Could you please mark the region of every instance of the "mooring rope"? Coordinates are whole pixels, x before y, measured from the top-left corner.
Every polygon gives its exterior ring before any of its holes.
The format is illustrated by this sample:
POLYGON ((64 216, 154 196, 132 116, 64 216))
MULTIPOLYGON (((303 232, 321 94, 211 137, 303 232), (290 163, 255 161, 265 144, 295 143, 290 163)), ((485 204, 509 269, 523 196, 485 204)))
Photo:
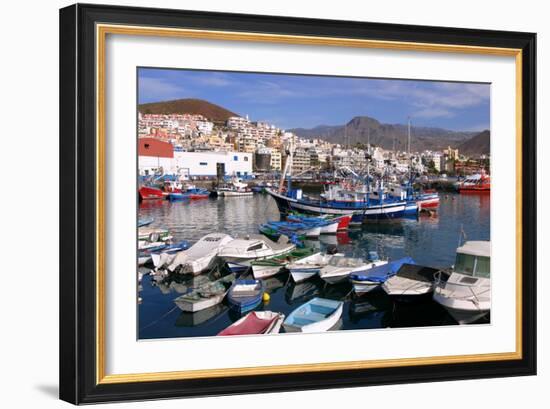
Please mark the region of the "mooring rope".
POLYGON ((171 313, 179 307, 176 305, 170 310, 166 313, 154 321, 143 327, 139 329, 140 332, 156 324, 171 313))

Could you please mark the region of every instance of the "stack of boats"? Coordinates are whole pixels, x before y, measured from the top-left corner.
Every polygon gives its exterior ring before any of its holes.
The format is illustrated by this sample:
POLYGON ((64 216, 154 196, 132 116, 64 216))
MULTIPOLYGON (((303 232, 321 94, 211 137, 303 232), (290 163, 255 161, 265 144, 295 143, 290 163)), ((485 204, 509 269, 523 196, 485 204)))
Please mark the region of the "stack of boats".
POLYGON ((203 188, 198 188, 193 185, 187 184, 174 180, 166 180, 163 184, 156 186, 152 184, 139 186, 138 193, 140 201, 147 200, 153 200, 166 199, 172 201, 194 200, 207 198, 210 196, 211 192, 203 188))
POLYGON ((286 236, 290 238, 295 242, 313 238, 317 238, 322 234, 336 234, 337 232, 347 230, 353 216, 347 215, 332 217, 321 216, 317 217, 310 216, 295 212, 286 216, 286 221, 269 221, 259 226, 259 232, 273 240, 277 240, 282 236, 286 236))
MULTIPOLYGON (((218 335, 272 334, 283 329, 287 332, 316 332, 337 328, 341 320, 343 302, 319 297, 314 298, 299 306, 285 318, 284 314, 274 311, 257 311, 263 300, 268 299, 269 287, 268 282, 271 278, 283 272, 288 273, 294 283, 300 284, 315 277, 326 286, 347 282, 351 284, 355 295, 359 297, 381 288, 392 300, 409 302, 430 297, 443 306, 460 323, 472 322, 486 315, 490 309, 490 241, 469 241, 457 249, 456 263, 452 268, 444 270, 419 265, 410 257, 393 260, 382 259, 373 250, 365 257, 351 257, 335 252, 322 252, 309 248, 299 248, 284 234, 280 233, 277 242, 263 235, 251 235, 235 238, 227 234, 215 233, 207 234, 191 246, 185 242, 173 244, 169 242, 171 235, 167 230, 144 227, 139 229, 140 247, 140 256, 148 255, 155 267, 154 273, 199 275, 223 263, 227 274, 216 278, 197 281, 196 285, 186 287, 184 293, 174 300, 176 304, 182 311, 194 313, 225 303, 232 310, 241 315, 240 319, 224 330, 218 335)), ((285 223, 299 225, 325 219, 302 217, 298 216, 285 223)))
MULTIPOLYGON (((139 227, 138 232, 138 265, 144 265, 151 262, 155 258, 163 254, 175 254, 180 251, 188 249, 190 245, 188 241, 183 241, 175 243, 172 243, 172 235, 168 230, 155 228, 139 227)), ((144 226, 152 223, 153 219, 142 219, 138 221, 138 226, 144 226)))

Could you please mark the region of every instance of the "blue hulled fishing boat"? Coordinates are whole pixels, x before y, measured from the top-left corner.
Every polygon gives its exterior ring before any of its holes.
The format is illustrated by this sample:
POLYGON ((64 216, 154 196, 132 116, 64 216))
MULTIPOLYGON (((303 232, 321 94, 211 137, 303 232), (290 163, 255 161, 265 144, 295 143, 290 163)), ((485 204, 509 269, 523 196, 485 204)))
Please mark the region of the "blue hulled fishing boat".
POLYGON ((352 215, 352 223, 360 223, 366 220, 383 220, 400 218, 404 215, 407 207, 407 202, 404 200, 399 200, 388 197, 384 194, 380 194, 380 198, 377 198, 366 190, 347 189, 339 185, 331 185, 328 192, 318 198, 311 198, 304 196, 301 189, 293 189, 285 193, 268 190, 268 193, 274 198, 281 213, 288 213, 292 211, 297 211, 312 214, 347 215, 352 215))
POLYGON ((230 308, 242 314, 242 313, 250 311, 260 304, 264 291, 264 286, 262 280, 242 279, 238 279, 233 284, 230 289, 227 297, 230 308))

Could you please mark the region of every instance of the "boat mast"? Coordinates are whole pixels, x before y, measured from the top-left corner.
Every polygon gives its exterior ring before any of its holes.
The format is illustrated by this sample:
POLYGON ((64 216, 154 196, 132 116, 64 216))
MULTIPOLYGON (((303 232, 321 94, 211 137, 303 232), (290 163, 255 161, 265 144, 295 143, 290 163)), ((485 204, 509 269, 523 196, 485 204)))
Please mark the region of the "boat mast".
POLYGON ((410 159, 410 151, 411 133, 411 119, 409 115, 408 118, 408 155, 410 159))
POLYGON ((408 183, 407 194, 407 198, 409 198, 413 195, 412 178, 412 159, 410 150, 411 142, 411 118, 412 117, 408 116, 408 158, 409 162, 408 166, 409 170, 408 183))

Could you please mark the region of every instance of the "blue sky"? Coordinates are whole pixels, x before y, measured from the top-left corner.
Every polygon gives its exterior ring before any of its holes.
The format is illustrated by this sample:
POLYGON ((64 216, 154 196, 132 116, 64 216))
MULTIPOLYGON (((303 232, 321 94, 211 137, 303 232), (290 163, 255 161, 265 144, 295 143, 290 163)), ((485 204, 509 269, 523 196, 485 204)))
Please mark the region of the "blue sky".
POLYGON ((284 129, 300 127, 310 128, 319 125, 342 125, 356 116, 365 115, 375 118, 384 123, 406 123, 409 115, 415 126, 432 126, 455 130, 478 131, 489 129, 490 115, 490 84, 359 78, 228 72, 140 68, 138 72, 139 103, 163 101, 182 98, 198 98, 217 104, 243 116, 248 114, 252 121, 266 121, 284 129))

